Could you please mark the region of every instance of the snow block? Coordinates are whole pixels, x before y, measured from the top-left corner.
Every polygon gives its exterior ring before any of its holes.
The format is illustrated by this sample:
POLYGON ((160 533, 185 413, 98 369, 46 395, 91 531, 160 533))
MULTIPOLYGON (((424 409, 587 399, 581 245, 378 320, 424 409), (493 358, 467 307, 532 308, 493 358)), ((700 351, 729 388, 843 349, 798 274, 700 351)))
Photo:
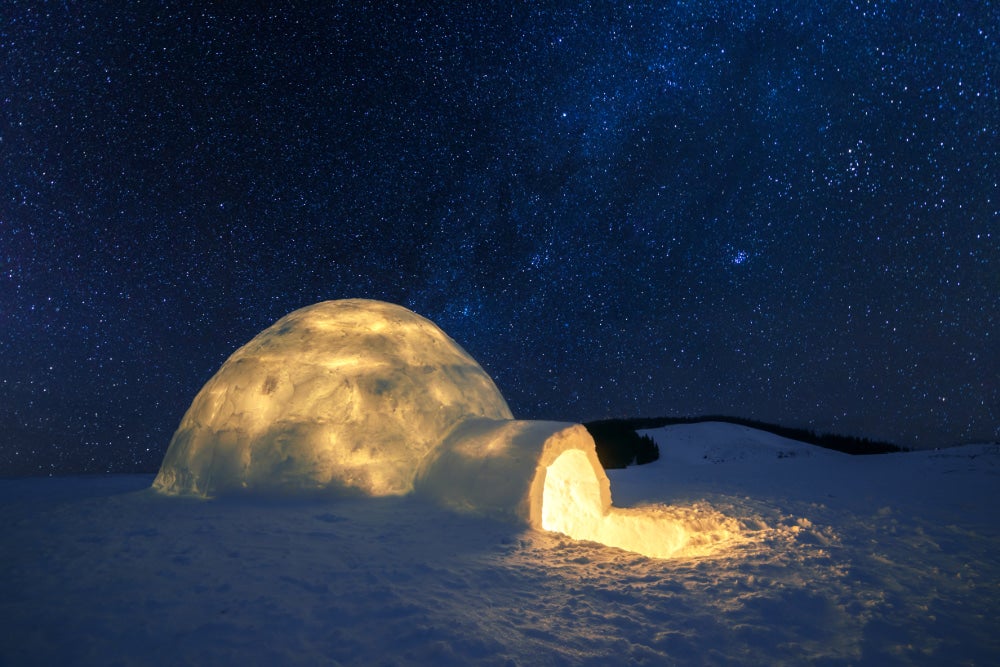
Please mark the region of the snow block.
POLYGON ((415 492, 457 511, 526 523, 534 528, 543 529, 543 505, 546 477, 552 463, 568 451, 580 452, 589 465, 583 466, 589 487, 595 490, 593 501, 605 513, 611 506, 610 483, 597 457, 594 441, 582 425, 562 422, 476 419, 469 419, 457 425, 442 445, 428 454, 420 468, 415 485, 415 492))

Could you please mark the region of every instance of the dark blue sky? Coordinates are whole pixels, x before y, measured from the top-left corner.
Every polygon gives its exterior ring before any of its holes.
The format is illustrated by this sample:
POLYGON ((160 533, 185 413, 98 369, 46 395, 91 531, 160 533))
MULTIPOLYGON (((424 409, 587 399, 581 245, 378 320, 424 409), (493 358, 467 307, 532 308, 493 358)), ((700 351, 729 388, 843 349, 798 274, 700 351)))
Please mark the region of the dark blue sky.
POLYGON ((990 2, 840 2, 504 3, 424 7, 352 1, 229 11, 194 3, 7 3, 0 33, 0 474, 155 469, 189 401, 231 352, 286 313, 319 300, 364 296, 400 303, 435 321, 485 366, 519 418, 561 419, 723 413, 921 446, 1000 438, 998 314, 1000 294, 1000 9, 990 2))

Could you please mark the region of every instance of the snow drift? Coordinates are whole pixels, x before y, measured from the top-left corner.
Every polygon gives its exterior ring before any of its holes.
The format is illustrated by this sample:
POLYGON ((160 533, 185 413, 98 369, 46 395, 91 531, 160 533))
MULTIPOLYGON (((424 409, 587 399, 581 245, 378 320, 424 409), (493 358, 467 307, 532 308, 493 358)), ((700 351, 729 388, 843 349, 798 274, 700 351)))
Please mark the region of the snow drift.
MULTIPOLYGON (((165 494, 207 497, 242 492, 350 491, 371 496, 401 496, 413 491, 455 510, 508 520, 657 557, 668 557, 682 550, 690 535, 681 522, 664 520, 661 512, 612 508, 609 480, 597 457, 594 441, 582 424, 515 420, 495 384, 473 359, 433 323, 397 305, 356 299, 318 303, 287 315, 234 353, 196 396, 174 436, 152 487, 165 494)), ((730 535, 716 520, 712 530, 730 535)))

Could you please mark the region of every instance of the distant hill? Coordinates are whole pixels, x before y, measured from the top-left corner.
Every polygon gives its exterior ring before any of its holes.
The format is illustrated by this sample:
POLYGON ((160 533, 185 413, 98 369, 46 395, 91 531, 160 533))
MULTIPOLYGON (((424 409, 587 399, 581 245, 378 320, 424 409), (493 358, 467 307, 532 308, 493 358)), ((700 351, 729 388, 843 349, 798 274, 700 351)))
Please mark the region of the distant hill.
POLYGON ((744 418, 714 415, 693 417, 628 418, 597 420, 583 423, 595 441, 598 456, 605 469, 623 468, 629 465, 639 465, 657 460, 659 456, 659 449, 652 439, 638 434, 639 430, 653 429, 676 424, 692 424, 704 422, 721 422, 742 425, 820 447, 854 455, 880 454, 907 451, 906 448, 887 442, 858 437, 815 432, 807 429, 788 427, 744 418))

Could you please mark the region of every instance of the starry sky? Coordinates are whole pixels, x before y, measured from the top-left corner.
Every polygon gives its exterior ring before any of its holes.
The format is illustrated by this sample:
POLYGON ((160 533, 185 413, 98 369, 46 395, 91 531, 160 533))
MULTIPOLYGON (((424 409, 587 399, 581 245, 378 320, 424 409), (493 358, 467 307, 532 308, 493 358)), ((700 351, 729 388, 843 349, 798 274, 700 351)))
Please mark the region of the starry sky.
POLYGON ((923 447, 1000 438, 1000 7, 988 1, 896 2, 891 1, 390 3, 353 0, 225 9, 213 3, 7 2, 0 18, 0 475, 156 470, 190 399, 236 348, 295 308, 328 299, 363 297, 397 302, 436 322, 484 365, 519 418, 577 421, 604 417, 727 414, 923 447))

